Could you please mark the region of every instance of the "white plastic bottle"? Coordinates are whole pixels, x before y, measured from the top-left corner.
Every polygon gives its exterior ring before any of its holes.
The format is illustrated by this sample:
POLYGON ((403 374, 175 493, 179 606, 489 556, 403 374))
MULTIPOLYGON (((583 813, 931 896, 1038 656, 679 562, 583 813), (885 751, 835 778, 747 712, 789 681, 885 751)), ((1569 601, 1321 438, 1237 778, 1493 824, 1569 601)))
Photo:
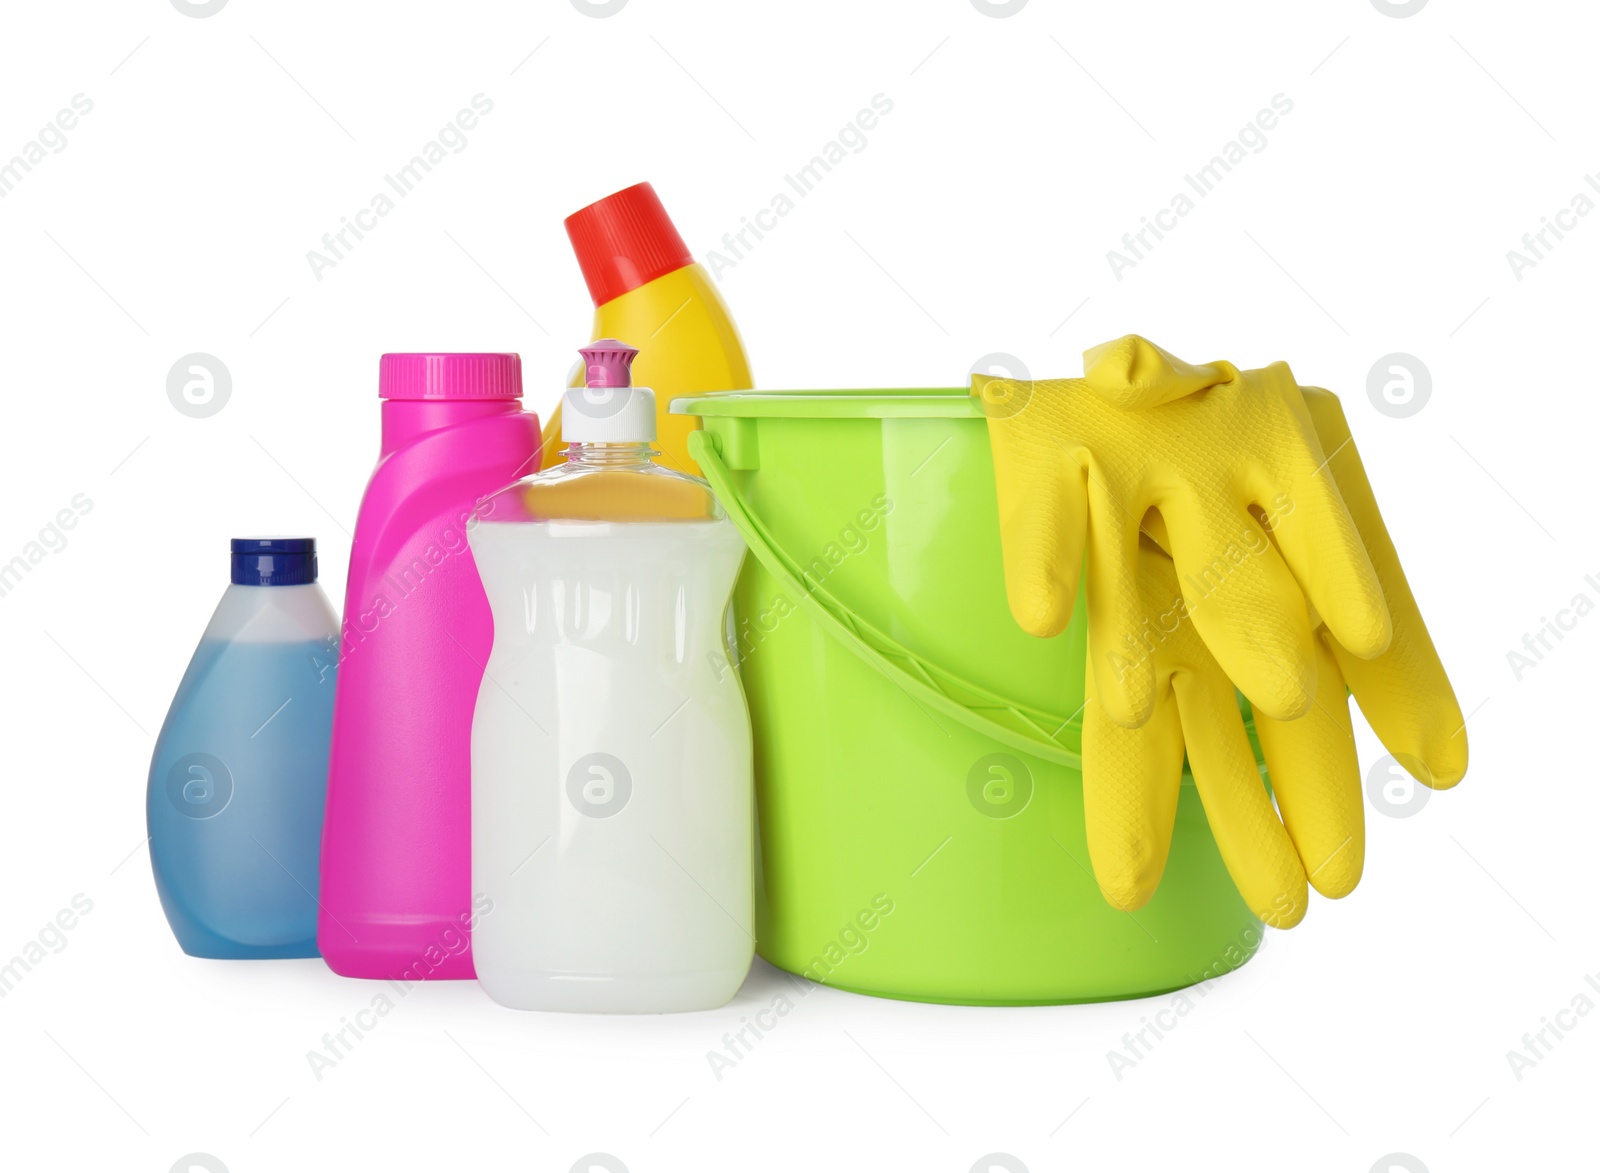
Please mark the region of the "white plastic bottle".
POLYGON ((713 1008, 729 1001, 745 979, 753 954, 753 785, 749 716, 737 674, 729 669, 725 615, 745 545, 703 481, 654 464, 655 409, 650 389, 628 386, 633 349, 607 339, 583 350, 589 386, 568 390, 564 400, 566 462, 496 494, 481 505, 469 538, 494 618, 494 640, 475 710, 472 741, 473 894, 489 908, 473 930, 477 979, 497 1002, 520 1009, 649 1013, 713 1008))

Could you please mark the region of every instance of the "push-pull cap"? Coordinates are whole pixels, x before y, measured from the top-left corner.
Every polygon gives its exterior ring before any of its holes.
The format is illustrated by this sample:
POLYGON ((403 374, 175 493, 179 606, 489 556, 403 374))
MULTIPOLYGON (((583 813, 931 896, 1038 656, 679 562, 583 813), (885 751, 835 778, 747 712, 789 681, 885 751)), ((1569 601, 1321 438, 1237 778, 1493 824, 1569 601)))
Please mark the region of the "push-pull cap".
POLYGON ((631 387, 631 365, 639 350, 613 339, 601 339, 580 350, 585 370, 585 386, 570 388, 565 392, 561 436, 568 443, 647 443, 655 440, 657 432, 654 394, 649 388, 631 387))

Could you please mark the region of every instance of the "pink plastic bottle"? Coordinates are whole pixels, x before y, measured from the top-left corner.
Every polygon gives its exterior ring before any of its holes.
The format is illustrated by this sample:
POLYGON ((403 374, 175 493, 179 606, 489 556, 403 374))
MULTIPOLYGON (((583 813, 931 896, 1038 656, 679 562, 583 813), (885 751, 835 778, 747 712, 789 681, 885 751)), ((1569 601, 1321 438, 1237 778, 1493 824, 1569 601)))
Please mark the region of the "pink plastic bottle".
POLYGON ((381 358, 382 442, 379 462, 364 494, 353 542, 343 624, 321 857, 318 948, 333 970, 345 976, 410 980, 473 977, 469 932, 484 909, 474 908, 470 887, 470 739, 474 705, 492 644, 492 617, 467 540, 467 526, 477 502, 539 467, 538 417, 521 409, 521 362, 516 354, 385 354, 381 358))

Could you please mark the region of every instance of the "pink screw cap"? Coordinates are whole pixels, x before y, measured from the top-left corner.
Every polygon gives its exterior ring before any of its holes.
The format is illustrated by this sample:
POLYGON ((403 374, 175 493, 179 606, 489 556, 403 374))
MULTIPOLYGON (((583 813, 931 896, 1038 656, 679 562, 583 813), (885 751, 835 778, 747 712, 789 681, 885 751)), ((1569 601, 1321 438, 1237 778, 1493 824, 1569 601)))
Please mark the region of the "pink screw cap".
POLYGON ((515 353, 386 353, 380 359, 379 397, 386 399, 411 400, 507 400, 521 398, 522 390, 520 356, 515 353))

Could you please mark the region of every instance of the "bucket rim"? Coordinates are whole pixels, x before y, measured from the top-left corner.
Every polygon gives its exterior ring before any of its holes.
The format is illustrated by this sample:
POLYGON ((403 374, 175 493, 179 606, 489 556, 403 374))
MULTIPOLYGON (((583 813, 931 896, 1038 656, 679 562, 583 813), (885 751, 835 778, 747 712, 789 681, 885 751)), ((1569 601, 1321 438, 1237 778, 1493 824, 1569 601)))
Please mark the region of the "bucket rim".
POLYGON ((671 413, 701 417, 833 419, 901 418, 984 419, 982 404, 966 387, 945 388, 902 388, 736 391, 722 391, 671 400, 671 413))
MULTIPOLYGON (((1013 701, 943 668, 937 661, 901 644, 854 612, 820 583, 811 579, 778 544, 752 508, 724 459, 716 433, 698 428, 689 436, 688 449, 754 557, 801 608, 810 614, 821 630, 916 700, 946 714, 982 735, 1035 757, 1081 771, 1082 706, 1065 720, 1013 701)), ((1252 712, 1245 701, 1240 712, 1260 776, 1269 783, 1252 712)), ((1193 788, 1195 781, 1185 758, 1179 784, 1193 788)))

